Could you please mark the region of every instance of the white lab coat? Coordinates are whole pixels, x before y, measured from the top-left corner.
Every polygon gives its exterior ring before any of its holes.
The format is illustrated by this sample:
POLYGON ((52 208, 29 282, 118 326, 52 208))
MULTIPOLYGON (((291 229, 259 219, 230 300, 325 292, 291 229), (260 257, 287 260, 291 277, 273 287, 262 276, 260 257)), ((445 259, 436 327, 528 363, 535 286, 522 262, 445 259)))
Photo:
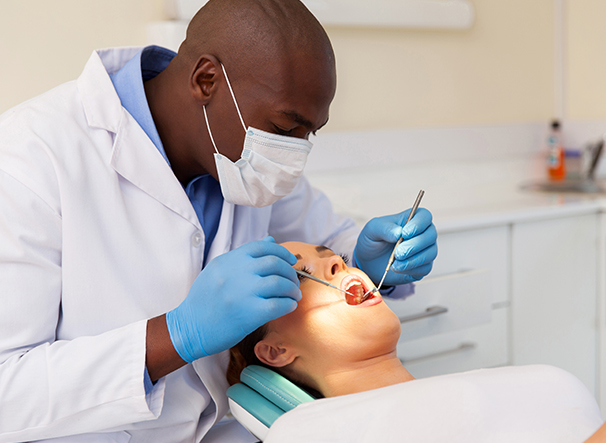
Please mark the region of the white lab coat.
MULTIPOLYGON (((161 379, 147 397, 143 388, 146 320, 175 308, 186 296, 191 284, 203 266, 204 237, 197 216, 180 183, 149 138, 121 104, 107 73, 116 72, 139 48, 94 51, 80 77, 6 112, 0 119, 0 442, 26 441, 56 438, 60 441, 97 442, 154 441, 197 441, 227 412, 225 375, 226 353, 203 358, 161 379)), ((303 178, 293 193, 268 208, 249 208, 224 203, 217 235, 210 249, 211 258, 271 233, 277 241, 300 240, 325 244, 340 252, 351 252, 358 232, 352 221, 333 214, 329 201, 303 178)))

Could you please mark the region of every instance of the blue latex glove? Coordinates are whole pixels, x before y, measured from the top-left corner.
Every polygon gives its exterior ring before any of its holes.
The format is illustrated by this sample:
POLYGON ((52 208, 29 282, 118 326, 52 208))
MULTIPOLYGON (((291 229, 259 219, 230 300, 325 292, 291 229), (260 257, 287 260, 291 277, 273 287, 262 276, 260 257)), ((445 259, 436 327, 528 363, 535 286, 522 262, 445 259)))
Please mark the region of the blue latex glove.
POLYGON ((230 348, 259 327, 269 321, 293 311, 302 295, 299 289, 299 281, 293 266, 298 259, 282 246, 275 243, 273 237, 268 237, 263 240, 249 243, 213 259, 198 276, 192 285, 186 299, 176 308, 166 314, 167 325, 173 345, 183 360, 190 362, 205 356, 214 354, 230 348))
POLYGON ((432 222, 432 214, 424 208, 419 208, 409 223, 402 228, 408 217, 410 209, 398 214, 374 218, 365 225, 358 239, 354 252, 354 258, 357 266, 367 274, 376 285, 380 282, 395 244, 401 236, 405 239, 396 249, 395 260, 383 283, 384 286, 392 286, 420 280, 431 271, 433 262, 437 256, 437 231, 432 222))

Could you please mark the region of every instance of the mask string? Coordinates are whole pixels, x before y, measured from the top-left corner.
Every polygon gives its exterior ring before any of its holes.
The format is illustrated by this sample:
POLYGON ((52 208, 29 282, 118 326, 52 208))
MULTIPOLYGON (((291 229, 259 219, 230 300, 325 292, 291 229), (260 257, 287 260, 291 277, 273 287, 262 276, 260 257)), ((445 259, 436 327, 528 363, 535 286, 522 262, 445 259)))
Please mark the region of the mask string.
POLYGON ((204 115, 206 124, 211 141, 215 150, 218 155, 219 153, 219 152, 217 148, 213 137, 212 134, 207 116, 206 105, 204 105, 203 108, 204 115))
POLYGON ((229 89, 233 100, 244 131, 246 132, 246 126, 244 122, 239 108, 232 88, 230 82, 223 64, 221 62, 221 66, 229 89))

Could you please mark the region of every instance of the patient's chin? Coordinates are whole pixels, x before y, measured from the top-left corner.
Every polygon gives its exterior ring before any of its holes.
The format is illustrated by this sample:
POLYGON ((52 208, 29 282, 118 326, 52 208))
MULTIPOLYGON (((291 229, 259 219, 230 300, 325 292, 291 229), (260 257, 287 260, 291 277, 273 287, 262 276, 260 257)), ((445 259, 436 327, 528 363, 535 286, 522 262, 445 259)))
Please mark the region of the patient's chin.
POLYGON ((375 355, 383 355, 396 349, 397 344, 401 333, 401 325, 399 319, 394 313, 390 311, 391 315, 382 316, 374 321, 366 325, 363 331, 360 331, 360 338, 357 342, 357 346, 359 346, 361 351, 365 352, 368 356, 375 355))

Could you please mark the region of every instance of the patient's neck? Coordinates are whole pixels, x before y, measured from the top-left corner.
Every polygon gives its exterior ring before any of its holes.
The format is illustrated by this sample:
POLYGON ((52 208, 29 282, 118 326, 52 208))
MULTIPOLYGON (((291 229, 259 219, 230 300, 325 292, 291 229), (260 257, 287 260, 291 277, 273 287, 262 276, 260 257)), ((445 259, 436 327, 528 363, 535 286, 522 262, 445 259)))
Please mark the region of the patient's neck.
POLYGON ((346 366, 331 371, 323 376, 319 383, 319 389, 325 397, 331 397, 356 393, 370 390, 414 380, 414 378, 406 369, 398 358, 395 351, 388 354, 357 362, 352 362, 346 366))

